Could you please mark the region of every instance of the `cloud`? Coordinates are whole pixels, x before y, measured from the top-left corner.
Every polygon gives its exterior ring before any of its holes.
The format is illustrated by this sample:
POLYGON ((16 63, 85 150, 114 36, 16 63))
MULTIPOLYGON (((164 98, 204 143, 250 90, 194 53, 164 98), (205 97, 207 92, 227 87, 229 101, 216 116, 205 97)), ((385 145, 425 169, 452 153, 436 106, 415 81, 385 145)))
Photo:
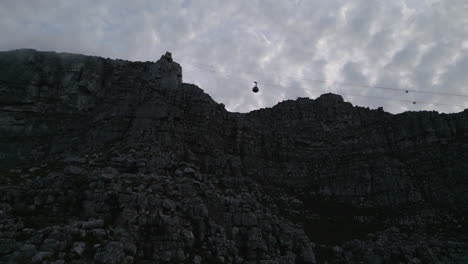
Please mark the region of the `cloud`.
POLYGON ((382 106, 388 111, 395 113, 407 110, 436 110, 446 112, 463 111, 460 107, 422 104, 426 102, 440 103, 468 107, 465 97, 413 92, 428 91, 443 93, 467 94, 468 48, 468 4, 465 0, 442 1, 431 0, 411 1, 344 1, 340 0, 322 1, 315 0, 307 1, 251 0, 230 1, 186 0, 162 1, 139 0, 131 1, 116 1, 2 0, 0 4, 0 50, 24 48, 70 52, 133 60, 155 61, 168 49, 184 69, 184 80, 198 85, 232 111, 246 112, 258 108, 271 106, 282 100, 305 96, 315 97, 329 91, 338 92, 354 104, 372 107, 382 106), (260 93, 252 94, 253 81, 259 81, 260 93), (380 89, 365 85, 398 88, 380 89), (343 85, 347 83, 362 84, 355 86, 343 85), (409 89, 411 93, 406 93, 399 89, 409 89), (412 105, 413 100, 422 103, 412 105))

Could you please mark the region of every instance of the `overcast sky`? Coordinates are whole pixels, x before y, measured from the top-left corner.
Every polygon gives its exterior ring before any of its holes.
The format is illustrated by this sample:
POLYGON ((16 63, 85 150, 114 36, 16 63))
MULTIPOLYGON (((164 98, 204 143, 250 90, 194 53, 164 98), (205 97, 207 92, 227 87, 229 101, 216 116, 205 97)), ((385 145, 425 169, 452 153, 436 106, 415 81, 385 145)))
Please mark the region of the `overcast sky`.
POLYGON ((356 0, 350 1, 328 0, 246 0, 226 1, 204 0, 133 0, 111 1, 81 0, 77 1, 41 0, 0 0, 0 50, 23 48, 78 53, 131 60, 155 61, 166 51, 172 52, 174 59, 182 65, 184 82, 195 83, 231 111, 244 112, 264 107, 270 107, 283 100, 304 97, 315 98, 323 93, 332 92, 340 94, 351 103, 372 108, 383 106, 385 110, 394 113, 410 110, 436 110, 440 112, 458 112, 468 107, 468 0, 356 0), (258 94, 252 94, 253 81, 258 81, 260 90, 258 94))

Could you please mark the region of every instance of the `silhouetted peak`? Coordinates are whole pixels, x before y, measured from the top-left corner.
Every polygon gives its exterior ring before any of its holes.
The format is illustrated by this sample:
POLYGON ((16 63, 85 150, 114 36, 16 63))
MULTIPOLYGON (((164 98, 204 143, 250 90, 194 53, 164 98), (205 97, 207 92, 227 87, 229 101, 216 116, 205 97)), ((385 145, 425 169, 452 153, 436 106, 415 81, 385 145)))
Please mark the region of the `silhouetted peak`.
POLYGON ((170 52, 166 52, 165 54, 161 56, 161 60, 165 60, 169 62, 173 62, 172 55, 172 53, 170 52))
POLYGON ((339 95, 331 93, 322 94, 322 95, 316 99, 317 102, 329 104, 343 103, 344 101, 343 97, 339 95))

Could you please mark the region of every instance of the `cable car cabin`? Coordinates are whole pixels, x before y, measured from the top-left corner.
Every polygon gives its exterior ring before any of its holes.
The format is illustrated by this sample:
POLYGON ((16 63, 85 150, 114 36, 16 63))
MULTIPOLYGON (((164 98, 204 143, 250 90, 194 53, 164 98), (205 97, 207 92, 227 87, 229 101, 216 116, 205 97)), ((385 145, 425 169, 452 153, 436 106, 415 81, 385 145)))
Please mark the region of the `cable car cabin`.
POLYGON ((255 85, 252 89, 253 92, 256 93, 260 90, 259 89, 257 86, 257 82, 253 82, 255 83, 255 85))

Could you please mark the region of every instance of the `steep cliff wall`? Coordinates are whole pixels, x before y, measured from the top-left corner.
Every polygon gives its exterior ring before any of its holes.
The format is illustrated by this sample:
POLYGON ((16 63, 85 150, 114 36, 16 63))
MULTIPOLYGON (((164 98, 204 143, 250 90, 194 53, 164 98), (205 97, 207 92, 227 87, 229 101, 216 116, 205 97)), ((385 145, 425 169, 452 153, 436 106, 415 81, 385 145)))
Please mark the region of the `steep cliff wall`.
POLYGON ((0 92, 1 120, 0 131, 1 137, 0 146, 1 152, 0 156, 2 166, 22 161, 40 160, 56 153, 60 153, 72 148, 80 148, 104 144, 123 138, 135 113, 138 106, 147 100, 152 94, 152 90, 158 87, 173 88, 178 86, 182 79, 181 67, 165 56, 156 63, 149 62, 145 63, 106 59, 73 54, 42 52, 31 50, 16 50, 18 51, 0 53, 0 92))
POLYGON ((468 111, 459 114, 441 115, 434 112, 405 113, 397 115, 352 106, 336 95, 324 95, 316 100, 303 99, 281 103, 271 109, 256 111, 248 115, 258 127, 255 131, 262 131, 258 138, 264 142, 255 144, 246 153, 255 153, 253 157, 244 159, 254 161, 246 167, 264 171, 263 179, 269 180, 273 179, 293 185, 303 185, 319 194, 339 197, 344 200, 364 205, 368 204, 392 206, 424 201, 443 205, 466 204, 468 196, 466 197, 468 148, 467 142, 468 122, 468 111))
MULTIPOLYGON (((322 201, 343 203, 356 208, 410 208, 416 205, 422 208, 466 211, 468 202, 468 111, 452 114, 439 114, 435 112, 410 112, 394 115, 382 111, 353 106, 338 95, 326 94, 314 100, 306 98, 284 101, 273 107, 244 114, 228 112, 195 85, 182 83, 182 68, 167 53, 156 62, 132 62, 79 55, 28 50, 0 52, 0 165, 7 194, 2 199, 12 211, 11 218, 28 219, 23 212, 38 214, 53 223, 69 218, 82 221, 91 217, 117 221, 111 223, 120 226, 130 224, 125 232, 136 234, 132 241, 138 249, 125 251, 128 256, 132 251, 136 259, 147 259, 165 252, 163 248, 141 249, 146 240, 184 244, 184 256, 198 252, 208 245, 226 253, 217 256, 232 260, 236 254, 251 260, 269 259, 313 263, 315 258, 307 238, 289 224, 268 216, 298 205, 296 212, 283 214, 307 224, 315 225, 308 220, 322 201), (209 244, 183 242, 183 237, 158 236, 155 230, 169 226, 181 229, 185 224, 200 242, 209 239, 209 244), (144 199, 153 192, 161 195, 154 204, 131 202, 128 195, 144 199), (151 186, 162 182, 183 187, 175 193, 151 186), (183 202, 185 190, 195 189, 190 195, 202 198, 196 201, 183 202), (188 214, 201 204, 210 212, 200 216, 188 214), (203 183, 188 183, 165 175, 194 178, 203 183), (182 219, 201 219, 207 226, 190 222, 184 224, 182 219), (9 187, 33 176, 38 178, 25 182, 19 189, 9 187), (49 191, 47 181, 55 182, 57 193, 49 191), (126 185, 135 187, 132 195, 124 192, 126 185), (42 211, 30 209, 27 204, 36 204, 42 211), (83 195, 68 198, 70 190, 83 195), (270 204, 274 207, 261 212, 262 205, 270 204), (160 215, 142 215, 146 212, 159 211, 160 215), (281 243, 267 237, 294 241, 281 243), (145 225, 152 230, 145 239, 145 225), (217 232, 226 236, 220 240, 215 239, 217 232), (174 200, 175 204, 164 202, 164 197, 174 200), (173 220, 168 220, 161 215, 172 214, 173 220), (110 177, 106 166, 114 167, 110 177), (51 195, 57 202, 46 203, 51 195), (140 189, 138 179, 145 179, 140 189), (76 182, 76 187, 69 186, 69 181, 76 182), (231 229, 243 235, 232 235, 231 229), (247 236, 254 231, 255 238, 247 236), (132 214, 140 217, 139 223, 132 214), (148 222, 163 221, 153 225, 148 222), (30 186, 42 186, 36 190, 30 186)), ((125 235, 115 238, 109 251, 126 241, 125 235)), ((308 236, 321 230, 312 228, 308 236)), ((193 234, 184 231, 190 240, 193 234)), ((176 254, 167 257, 169 263, 176 254)), ((405 239, 396 236, 398 243, 405 239)), ((373 245, 373 241, 361 245, 373 245)))
POLYGON ((44 53, 28 50, 1 53, 0 78, 1 125, 1 164, 5 166, 21 161, 40 160, 51 155, 74 149, 86 149, 118 141, 151 143, 155 149, 176 155, 192 153, 201 167, 209 172, 223 173, 227 170, 235 170, 267 182, 302 187, 319 195, 330 196, 363 205, 386 205, 391 206, 426 201, 442 205, 467 204, 468 168, 468 111, 448 115, 431 112, 407 113, 393 115, 380 111, 354 107, 337 95, 324 95, 316 100, 304 99, 283 102, 272 108, 259 110, 246 114, 229 113, 196 86, 182 83, 182 68, 170 58, 165 56, 155 63, 131 62, 68 54, 44 53))

